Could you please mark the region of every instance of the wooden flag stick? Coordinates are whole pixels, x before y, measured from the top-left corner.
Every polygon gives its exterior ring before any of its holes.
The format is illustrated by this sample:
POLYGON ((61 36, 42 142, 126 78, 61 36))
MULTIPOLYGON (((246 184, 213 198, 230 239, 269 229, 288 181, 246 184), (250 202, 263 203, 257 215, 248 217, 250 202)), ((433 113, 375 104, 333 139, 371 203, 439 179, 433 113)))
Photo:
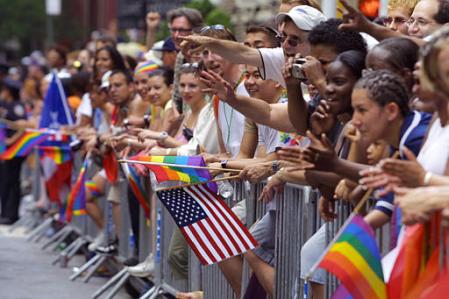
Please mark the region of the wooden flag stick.
POLYGON ((237 169, 220 168, 204 166, 184 165, 173 164, 160 162, 151 162, 135 160, 122 159, 117 161, 120 163, 131 163, 147 165, 162 166, 172 167, 185 168, 199 169, 212 170, 218 170, 226 172, 241 172, 241 170, 237 169))
POLYGON ((157 189, 156 192, 160 191, 164 191, 176 189, 185 187, 197 185, 204 184, 212 182, 215 182, 227 180, 231 180, 238 179, 239 177, 239 175, 233 175, 235 176, 231 176, 219 178, 204 182, 193 183, 185 184, 163 188, 157 189))

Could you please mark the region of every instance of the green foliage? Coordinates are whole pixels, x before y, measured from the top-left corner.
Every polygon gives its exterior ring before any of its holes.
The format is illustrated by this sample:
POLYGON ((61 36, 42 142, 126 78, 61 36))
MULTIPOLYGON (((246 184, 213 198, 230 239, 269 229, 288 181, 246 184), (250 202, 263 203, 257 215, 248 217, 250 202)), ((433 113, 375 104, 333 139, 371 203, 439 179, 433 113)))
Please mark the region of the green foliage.
POLYGON ((8 0, 0 0, 0 37, 1 43, 11 39, 18 39, 19 41, 32 44, 45 38, 46 25, 45 24, 45 1, 27 0, 18 0, 14 1, 8 0))
POLYGON ((185 6, 187 7, 194 8, 200 11, 204 18, 205 24, 211 25, 216 24, 221 24, 229 28, 231 27, 231 23, 230 16, 225 12, 219 8, 214 6, 209 0, 193 0, 185 6))
POLYGON ((205 17, 216 7, 208 0, 194 0, 184 6, 196 9, 200 11, 203 16, 204 17, 205 17))
POLYGON ((224 25, 225 27, 230 28, 231 28, 231 21, 230 17, 227 13, 222 10, 218 8, 214 8, 205 18, 205 23, 209 25, 218 24, 224 25))

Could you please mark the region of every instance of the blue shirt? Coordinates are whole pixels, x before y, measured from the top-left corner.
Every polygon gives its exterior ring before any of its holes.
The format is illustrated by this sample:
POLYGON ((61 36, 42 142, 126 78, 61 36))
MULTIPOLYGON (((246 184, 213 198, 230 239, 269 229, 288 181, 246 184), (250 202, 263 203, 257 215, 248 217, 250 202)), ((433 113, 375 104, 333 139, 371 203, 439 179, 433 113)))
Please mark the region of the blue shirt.
MULTIPOLYGON (((432 114, 414 111, 410 111, 405 118, 400 131, 400 142, 399 151, 401 160, 406 160, 406 158, 402 152, 404 146, 413 152, 415 156, 418 156, 420 150, 429 125, 432 117, 432 114)), ((394 193, 388 193, 388 194, 378 199, 375 206, 375 210, 378 210, 391 217, 394 207, 393 203, 394 201, 394 193)), ((391 147, 391 153, 395 152, 397 149, 391 147)))

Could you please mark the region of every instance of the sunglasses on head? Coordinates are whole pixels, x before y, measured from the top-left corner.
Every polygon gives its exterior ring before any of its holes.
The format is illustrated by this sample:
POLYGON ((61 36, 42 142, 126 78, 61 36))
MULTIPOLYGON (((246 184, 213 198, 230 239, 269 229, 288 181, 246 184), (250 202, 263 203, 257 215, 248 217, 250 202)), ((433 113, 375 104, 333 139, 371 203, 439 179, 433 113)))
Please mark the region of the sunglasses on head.
POLYGON ((200 29, 199 33, 202 34, 211 30, 215 30, 219 31, 222 30, 226 30, 226 27, 223 25, 219 24, 215 24, 215 25, 206 26, 200 29))

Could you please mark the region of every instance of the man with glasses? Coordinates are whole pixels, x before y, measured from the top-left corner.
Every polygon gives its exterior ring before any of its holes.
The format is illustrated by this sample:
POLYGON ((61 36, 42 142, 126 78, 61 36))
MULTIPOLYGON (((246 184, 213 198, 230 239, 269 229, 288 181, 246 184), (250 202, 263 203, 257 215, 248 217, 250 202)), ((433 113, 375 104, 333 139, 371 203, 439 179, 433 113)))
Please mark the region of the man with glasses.
POLYGON ((203 18, 201 14, 198 10, 184 7, 173 9, 167 13, 167 18, 169 25, 169 29, 171 34, 171 38, 178 53, 176 59, 174 69, 173 95, 172 100, 176 105, 178 112, 182 113, 183 104, 178 89, 179 82, 178 81, 178 75, 180 67, 185 63, 190 61, 185 61, 191 57, 186 57, 179 51, 181 42, 180 37, 191 35, 195 31, 203 27, 203 18))
POLYGON ((418 2, 410 18, 407 23, 408 25, 408 34, 415 37, 422 38, 429 36, 434 32, 443 26, 444 24, 449 22, 449 2, 446 0, 423 0, 418 2))
POLYGON ((185 53, 189 52, 193 46, 207 47, 209 50, 218 54, 225 59, 236 64, 247 64, 259 67, 262 75, 266 79, 271 79, 277 81, 285 87, 285 82, 282 73, 282 67, 287 57, 295 56, 298 52, 305 56, 309 55, 310 47, 307 38, 308 32, 315 26, 326 19, 324 15, 319 11, 309 6, 296 6, 287 13, 282 13, 278 15, 276 19, 278 23, 284 24, 283 29, 279 37, 281 44, 281 48, 271 49, 256 49, 248 47, 236 42, 223 40, 202 36, 191 36, 181 38, 186 41, 180 45, 185 53))

